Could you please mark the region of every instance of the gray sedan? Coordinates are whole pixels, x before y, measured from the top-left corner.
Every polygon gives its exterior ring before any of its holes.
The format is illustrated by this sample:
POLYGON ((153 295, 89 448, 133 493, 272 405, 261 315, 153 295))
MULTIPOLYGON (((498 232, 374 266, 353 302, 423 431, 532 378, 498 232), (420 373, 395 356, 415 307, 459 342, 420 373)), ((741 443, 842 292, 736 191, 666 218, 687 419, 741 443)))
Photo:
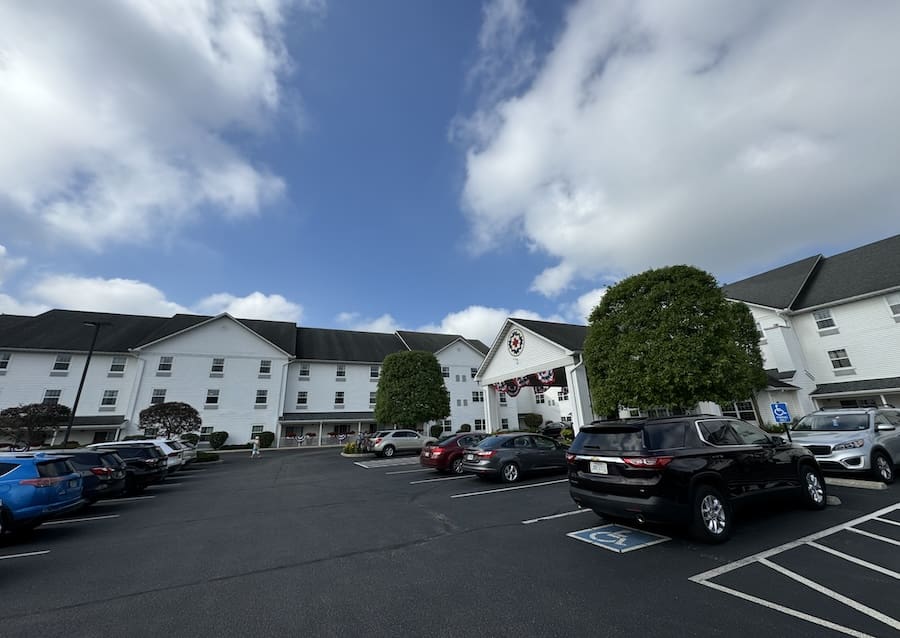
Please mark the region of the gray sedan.
POLYGON ((548 437, 530 433, 496 434, 483 440, 477 446, 466 449, 463 456, 462 468, 464 472, 471 472, 483 478, 497 477, 504 482, 514 482, 527 473, 546 471, 565 471, 567 467, 566 454, 567 446, 548 437))

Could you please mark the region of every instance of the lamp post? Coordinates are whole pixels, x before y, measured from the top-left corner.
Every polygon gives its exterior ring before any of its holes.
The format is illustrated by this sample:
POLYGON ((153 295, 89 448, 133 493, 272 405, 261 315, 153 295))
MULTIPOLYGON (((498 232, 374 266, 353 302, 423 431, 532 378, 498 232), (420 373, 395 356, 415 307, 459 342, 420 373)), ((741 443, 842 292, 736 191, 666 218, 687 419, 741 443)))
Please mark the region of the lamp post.
POLYGON ((76 395, 63 441, 63 448, 67 445, 72 428, 74 424, 75 416, 85 381, 88 369, 99 332, 101 327, 111 325, 111 322, 99 321, 85 321, 83 325, 94 326, 94 332, 76 395))

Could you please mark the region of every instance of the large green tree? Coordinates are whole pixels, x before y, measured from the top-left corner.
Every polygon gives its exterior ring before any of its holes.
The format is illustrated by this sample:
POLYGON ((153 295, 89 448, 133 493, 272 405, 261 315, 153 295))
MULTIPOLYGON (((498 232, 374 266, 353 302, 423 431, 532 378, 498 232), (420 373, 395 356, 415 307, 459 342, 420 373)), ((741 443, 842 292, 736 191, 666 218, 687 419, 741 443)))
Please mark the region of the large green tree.
POLYGON ((647 409, 655 406, 690 407, 701 401, 725 402, 745 399, 766 385, 755 321, 746 305, 727 301, 711 274, 691 266, 679 265, 652 270, 630 277, 611 287, 591 314, 584 350, 584 355, 595 411, 599 414, 613 413, 623 406, 647 409))
POLYGON ((418 351, 407 351, 390 354, 384 359, 378 384, 376 398, 375 419, 380 424, 417 428, 428 421, 446 418, 450 415, 450 396, 444 384, 440 365, 436 357, 430 352, 418 351))
POLYGON ((35 403, 10 407, 0 411, 0 436, 14 440, 23 440, 31 444, 39 444, 56 429, 66 426, 71 413, 70 407, 64 405, 56 404, 35 403))
POLYGON ((167 402, 152 405, 139 413, 139 425, 142 430, 152 429, 156 430, 158 435, 166 437, 179 435, 183 433, 199 431, 202 421, 197 410, 187 403, 179 402, 167 402))

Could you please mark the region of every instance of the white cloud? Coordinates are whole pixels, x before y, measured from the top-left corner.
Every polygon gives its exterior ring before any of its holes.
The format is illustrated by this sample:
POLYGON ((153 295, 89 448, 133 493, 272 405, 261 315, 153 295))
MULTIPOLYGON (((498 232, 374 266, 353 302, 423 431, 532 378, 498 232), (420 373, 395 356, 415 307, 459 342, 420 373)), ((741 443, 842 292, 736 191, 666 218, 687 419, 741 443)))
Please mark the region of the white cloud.
MULTIPOLYGON (((0 188, 9 203, 0 215, 19 215, 55 238, 99 249, 107 241, 139 241, 212 209, 228 216, 252 215, 285 190, 283 180, 247 158, 225 138, 234 130, 260 131, 282 102, 280 80, 290 65, 283 41, 283 13, 290 0, 222 0, 206 2, 130 0, 90 7, 77 3, 0 3, 0 140, 0 188)), ((306 2, 314 11, 322 3, 306 2)))
POLYGON ((190 312, 187 308, 166 299, 163 293, 149 284, 134 280, 115 278, 111 279, 78 277, 73 275, 52 275, 42 279, 30 289, 29 298, 47 307, 89 311, 164 316, 190 312))
MULTIPOLYGON (((534 279, 533 288, 550 297, 571 286, 575 279, 612 279, 662 265, 687 262, 721 275, 752 274, 763 263, 775 263, 807 247, 871 241, 893 233, 900 201, 900 85, 888 79, 900 76, 900 46, 894 26, 900 22, 900 3, 870 3, 863 6, 834 3, 609 2, 589 0, 572 6, 554 45, 527 86, 500 98, 485 88, 486 101, 460 127, 479 137, 468 142, 462 202, 470 218, 476 246, 487 251, 505 236, 521 237, 528 245, 556 258, 559 263, 534 279)), ((474 68, 483 69, 494 59, 484 50, 474 68)))
POLYGON ((592 290, 579 296, 577 300, 570 305, 566 314, 571 322, 582 324, 587 324, 590 315, 593 310, 599 303, 608 289, 604 287, 592 290))
POLYGON ((2 284, 7 277, 26 263, 26 258, 14 258, 8 255, 7 248, 0 243, 0 284, 2 284))
POLYGON ((266 295, 260 292, 255 292, 240 298, 227 293, 218 293, 205 298, 195 306, 195 312, 214 315, 226 312, 237 318, 252 319, 258 319, 299 323, 303 313, 303 307, 290 301, 278 294, 266 295))
POLYGON ((0 293, 0 314, 6 314, 30 316, 34 316, 42 313, 50 309, 50 306, 45 305, 38 303, 22 302, 6 294, 0 293))
POLYGON ((369 318, 363 318, 359 313, 353 312, 342 312, 337 315, 336 319, 339 324, 346 329, 367 332, 392 333, 403 328, 390 314, 384 314, 379 317, 373 319, 369 318))
POLYGON ((463 310, 446 315, 439 324, 430 324, 417 329, 420 331, 447 334, 457 334, 467 338, 479 340, 490 346, 506 319, 510 317, 560 322, 565 322, 563 318, 557 315, 549 317, 543 317, 534 312, 522 309, 510 311, 504 308, 493 308, 481 306, 471 306, 463 310))

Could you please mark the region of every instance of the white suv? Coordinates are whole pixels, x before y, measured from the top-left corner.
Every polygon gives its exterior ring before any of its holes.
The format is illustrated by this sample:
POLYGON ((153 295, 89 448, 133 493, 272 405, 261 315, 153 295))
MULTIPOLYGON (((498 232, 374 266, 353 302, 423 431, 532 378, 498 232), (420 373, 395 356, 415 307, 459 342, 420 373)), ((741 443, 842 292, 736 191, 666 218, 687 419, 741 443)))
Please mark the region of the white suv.
POLYGON ((426 437, 412 430, 399 429, 399 430, 382 431, 375 434, 371 441, 371 450, 378 456, 392 457, 399 452, 411 452, 420 453, 426 444, 435 442, 437 440, 432 437, 426 437))
POLYGON ((806 447, 812 451, 823 471, 863 473, 872 472, 877 479, 885 483, 893 483, 895 476, 895 467, 900 461, 900 410, 891 408, 862 408, 858 409, 823 409, 805 416, 790 429, 793 441, 806 447))

